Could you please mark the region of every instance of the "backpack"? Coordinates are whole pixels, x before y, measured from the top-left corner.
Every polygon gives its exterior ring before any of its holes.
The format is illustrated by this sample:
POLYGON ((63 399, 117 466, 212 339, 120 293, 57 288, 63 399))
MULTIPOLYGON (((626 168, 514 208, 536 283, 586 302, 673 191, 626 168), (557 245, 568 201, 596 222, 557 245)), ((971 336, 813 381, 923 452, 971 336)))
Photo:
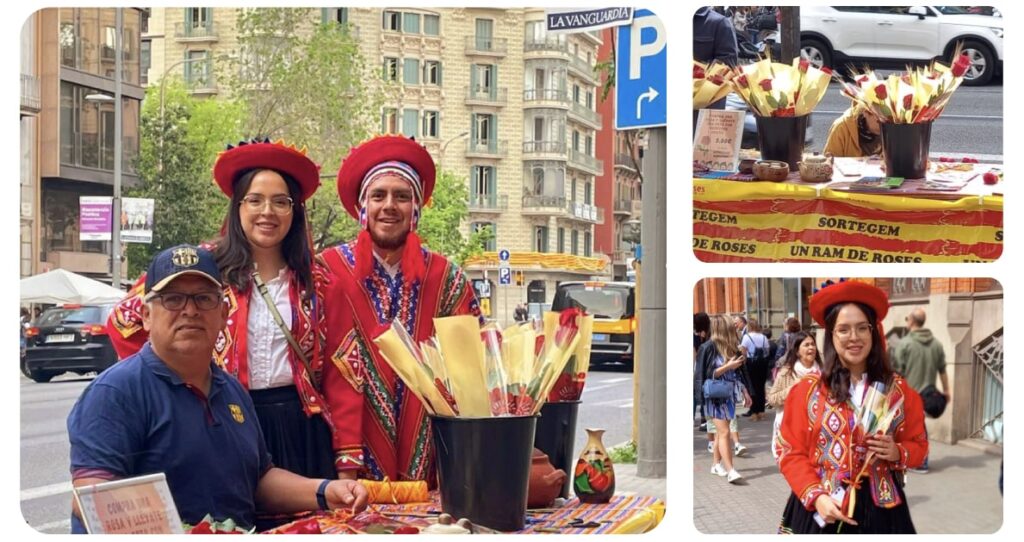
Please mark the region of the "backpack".
MULTIPOLYGON (((760 346, 755 346, 754 352, 748 354, 748 361, 758 367, 768 367, 768 365, 771 361, 771 347, 772 343, 763 334, 764 344, 760 346)), ((744 336, 749 336, 749 333, 745 333, 744 336)))

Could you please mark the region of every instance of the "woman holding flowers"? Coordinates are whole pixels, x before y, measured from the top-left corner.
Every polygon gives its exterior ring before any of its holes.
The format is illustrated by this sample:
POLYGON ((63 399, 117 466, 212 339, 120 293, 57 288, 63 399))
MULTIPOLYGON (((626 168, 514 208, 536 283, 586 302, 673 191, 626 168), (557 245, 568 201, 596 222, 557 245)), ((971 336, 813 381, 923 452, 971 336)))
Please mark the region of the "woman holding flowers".
POLYGON ((768 395, 768 401, 777 411, 773 428, 772 443, 772 453, 774 458, 779 459, 779 450, 777 445, 779 429, 783 418, 784 404, 791 388, 803 378, 811 374, 820 374, 822 364, 820 355, 814 338, 810 333, 803 331, 798 331, 790 337, 793 347, 789 348, 776 376, 768 395))
POLYGON ((725 477, 731 484, 743 478, 733 466, 730 439, 730 421, 736 418, 736 397, 743 397, 746 404, 750 405, 750 396, 742 385, 740 372, 746 359, 745 354, 740 350, 739 338, 735 329, 724 315, 716 315, 711 318, 711 338, 701 346, 698 352, 699 376, 702 382, 710 380, 724 381, 731 390, 727 397, 712 398, 705 395, 704 403, 705 415, 715 427, 715 441, 713 449, 714 462, 710 473, 725 477))
POLYGON ((901 482, 904 470, 922 463, 928 451, 921 398, 889 366, 880 323, 888 310, 888 300, 884 291, 863 282, 846 281, 824 287, 811 297, 810 312, 815 321, 824 327, 822 375, 808 375, 792 387, 785 402, 785 415, 779 432, 780 469, 793 491, 786 506, 779 530, 783 533, 915 533, 901 482))

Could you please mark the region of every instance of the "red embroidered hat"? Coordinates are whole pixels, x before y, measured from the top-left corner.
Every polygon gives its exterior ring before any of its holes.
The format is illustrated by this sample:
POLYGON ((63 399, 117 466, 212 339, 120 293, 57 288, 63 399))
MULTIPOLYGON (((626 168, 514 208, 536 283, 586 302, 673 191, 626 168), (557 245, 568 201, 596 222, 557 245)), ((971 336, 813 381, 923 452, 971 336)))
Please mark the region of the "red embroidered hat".
POLYGON ((398 135, 386 135, 373 138, 353 148, 342 162, 337 178, 337 187, 339 198, 348 213, 358 220, 360 207, 359 196, 365 176, 374 167, 385 162, 393 161, 402 162, 410 166, 419 176, 422 187, 423 200, 418 203, 423 207, 430 199, 436 178, 436 171, 433 159, 429 153, 423 146, 411 139, 398 135))
POLYGON ((879 325, 888 313, 889 303, 886 293, 882 290, 872 285, 862 282, 849 280, 827 285, 820 289, 810 298, 809 307, 812 319, 824 328, 827 310, 838 303, 851 302, 859 302, 871 307, 876 313, 877 321, 879 325))
POLYGON ((220 153, 214 166, 214 178, 221 191, 229 197, 233 195, 235 181, 244 173, 253 169, 268 169, 286 174, 296 181, 300 188, 302 202, 308 200, 315 192, 320 185, 319 174, 319 166, 307 158, 305 148, 300 150, 293 146, 286 145, 283 140, 272 142, 268 139, 241 142, 236 146, 229 145, 227 149, 220 153))

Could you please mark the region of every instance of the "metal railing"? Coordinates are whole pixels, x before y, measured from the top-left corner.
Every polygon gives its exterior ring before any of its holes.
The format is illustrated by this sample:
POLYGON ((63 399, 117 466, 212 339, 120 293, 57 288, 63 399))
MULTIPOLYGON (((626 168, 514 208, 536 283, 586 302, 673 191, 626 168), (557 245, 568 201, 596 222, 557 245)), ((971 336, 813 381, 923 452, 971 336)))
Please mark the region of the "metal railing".
POLYGON ((604 223, 604 209, 595 205, 585 204, 574 201, 569 201, 566 207, 566 212, 572 217, 589 222, 600 223, 604 223))
POLYGON ((565 154, 566 146, 564 141, 527 141, 523 143, 523 154, 565 154))
POLYGON ((557 102, 569 104, 569 95, 566 90, 554 89, 526 89, 523 94, 523 100, 527 102, 544 101, 557 102))
POLYGON ((469 139, 466 144, 466 156, 473 156, 496 157, 506 157, 508 154, 508 140, 481 139, 479 140, 469 139))
POLYGON ((585 60, 575 56, 571 56, 569 68, 574 69, 579 75, 592 82, 595 82, 599 80, 597 75, 594 71, 594 66, 589 64, 585 60))
POLYGON ((571 113, 581 118, 585 121, 597 126, 599 130, 602 123, 600 115, 598 113, 587 108, 583 105, 576 102, 572 102, 571 113))
POLYGON ((630 214, 632 211, 632 200, 615 200, 614 205, 614 213, 621 213, 630 214))
POLYGON ((569 54, 568 42, 556 40, 537 40, 529 39, 524 41, 524 51, 529 52, 536 52, 540 51, 551 52, 555 52, 565 54, 569 54))
POLYGON ((470 211, 493 211, 498 212, 508 210, 508 195, 486 194, 470 194, 468 207, 470 211))
POLYGON ((527 195, 523 195, 523 210, 549 210, 555 213, 564 213, 567 209, 567 199, 563 196, 527 195))
POLYGON ((570 149, 569 156, 569 162, 571 163, 580 165, 590 170, 603 171, 603 161, 597 159, 582 152, 575 149, 570 149))
POLYGON ((480 87, 475 88, 467 87, 467 102, 475 102, 498 105, 505 105, 508 101, 508 88, 480 87))
POLYGON ((175 39, 201 38, 206 39, 217 39, 217 33, 212 21, 207 24, 202 26, 197 26, 187 23, 175 23, 174 32, 175 39))
POLYGON ((504 38, 497 38, 485 36, 466 36, 466 53, 479 53, 501 55, 506 55, 508 51, 508 40, 504 38))

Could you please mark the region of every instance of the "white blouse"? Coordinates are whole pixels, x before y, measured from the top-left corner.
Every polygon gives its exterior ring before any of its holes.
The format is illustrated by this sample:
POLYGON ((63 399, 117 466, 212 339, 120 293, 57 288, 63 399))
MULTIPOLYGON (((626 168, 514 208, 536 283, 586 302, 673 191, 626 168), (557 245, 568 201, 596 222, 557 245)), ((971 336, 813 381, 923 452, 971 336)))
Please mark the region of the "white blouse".
MULTIPOLYGON (((247 328, 247 341, 249 376, 249 387, 254 390, 275 388, 294 384, 292 369, 288 357, 290 346, 257 288, 254 284, 250 295, 247 328)), ((267 290, 287 328, 291 330, 292 314, 289 293, 289 274, 287 268, 283 268, 278 276, 266 282, 267 290)))

